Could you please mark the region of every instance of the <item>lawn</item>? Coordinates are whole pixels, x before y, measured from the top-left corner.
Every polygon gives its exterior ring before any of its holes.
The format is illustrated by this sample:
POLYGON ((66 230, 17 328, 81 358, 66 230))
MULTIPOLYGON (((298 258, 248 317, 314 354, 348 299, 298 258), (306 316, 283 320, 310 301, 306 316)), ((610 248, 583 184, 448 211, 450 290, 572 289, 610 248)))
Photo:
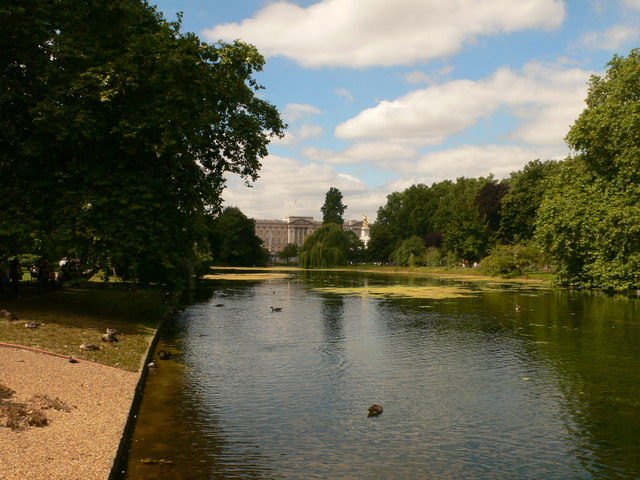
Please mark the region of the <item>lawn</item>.
POLYGON ((20 319, 13 321, 0 318, 0 342, 36 348, 117 367, 130 371, 138 371, 145 357, 151 341, 164 316, 170 307, 162 301, 161 293, 153 289, 128 290, 115 285, 109 286, 91 283, 85 285, 42 292, 36 285, 22 282, 17 299, 0 297, 0 309, 8 310, 20 319), (122 332, 117 343, 103 342, 101 338, 108 328, 114 328, 122 332), (83 351, 78 347, 85 342, 100 346, 98 351, 83 351), (39 328, 25 328, 27 322, 42 323, 39 328))

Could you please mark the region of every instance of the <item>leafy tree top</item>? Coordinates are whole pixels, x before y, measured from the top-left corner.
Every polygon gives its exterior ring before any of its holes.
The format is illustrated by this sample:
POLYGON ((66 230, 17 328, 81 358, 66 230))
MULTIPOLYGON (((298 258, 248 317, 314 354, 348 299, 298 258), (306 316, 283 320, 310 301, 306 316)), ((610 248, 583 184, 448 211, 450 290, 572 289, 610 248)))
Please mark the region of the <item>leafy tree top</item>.
POLYGON ((347 206, 342 203, 343 196, 339 189, 332 186, 326 194, 325 202, 321 209, 323 216, 323 224, 334 223, 342 226, 344 222, 343 216, 347 206))
POLYGON ((640 49, 633 49, 627 57, 615 55, 608 65, 608 69, 604 77, 591 76, 586 102, 587 106, 569 130, 566 139, 569 146, 584 156, 585 160, 600 173, 610 175, 619 172, 634 178, 640 174, 640 112, 640 49))

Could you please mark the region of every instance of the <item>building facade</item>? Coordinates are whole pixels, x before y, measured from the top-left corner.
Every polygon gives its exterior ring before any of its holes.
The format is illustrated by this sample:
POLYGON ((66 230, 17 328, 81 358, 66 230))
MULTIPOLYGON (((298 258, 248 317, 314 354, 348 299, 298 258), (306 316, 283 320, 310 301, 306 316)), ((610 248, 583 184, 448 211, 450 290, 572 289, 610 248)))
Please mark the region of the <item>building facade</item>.
MULTIPOLYGON (((290 216, 279 220, 255 219, 255 232, 257 236, 263 240, 263 245, 269 252, 274 253, 280 252, 288 244, 294 244, 301 248, 307 236, 316 231, 322 226, 322 221, 314 220, 313 217, 306 217, 290 216)), ((343 229, 348 230, 352 230, 360 239, 364 221, 350 220, 343 223, 343 229)))

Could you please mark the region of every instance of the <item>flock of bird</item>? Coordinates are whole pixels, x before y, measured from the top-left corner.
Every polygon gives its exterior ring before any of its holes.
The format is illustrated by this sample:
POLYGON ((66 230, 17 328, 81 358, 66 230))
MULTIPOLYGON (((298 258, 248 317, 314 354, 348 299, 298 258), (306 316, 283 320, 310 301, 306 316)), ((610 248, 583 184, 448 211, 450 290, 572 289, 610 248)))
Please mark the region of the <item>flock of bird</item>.
MULTIPOLYGON (((103 334, 101 338, 103 342, 116 343, 119 341, 118 336, 123 335, 122 332, 114 328, 107 328, 105 334, 103 334)), ((12 322, 21 320, 17 315, 9 311, 2 309, 4 310, 0 310, 0 317, 12 322)), ((100 350, 100 346, 90 342, 84 342, 79 347, 80 350, 87 351, 95 351, 100 350)), ((26 328, 36 329, 46 324, 38 322, 29 321, 24 324, 26 328)), ((69 360, 72 364, 78 361, 69 356, 69 360)))

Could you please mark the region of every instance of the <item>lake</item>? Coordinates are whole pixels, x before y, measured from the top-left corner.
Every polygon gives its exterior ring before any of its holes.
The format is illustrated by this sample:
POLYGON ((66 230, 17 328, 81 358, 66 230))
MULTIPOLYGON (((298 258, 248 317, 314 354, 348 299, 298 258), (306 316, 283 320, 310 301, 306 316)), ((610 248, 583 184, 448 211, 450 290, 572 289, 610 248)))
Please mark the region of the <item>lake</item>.
POLYGON ((284 271, 274 278, 257 276, 253 270, 245 277, 210 279, 160 337, 158 348, 172 351, 172 360, 162 361, 148 379, 123 478, 131 480, 268 479, 495 479, 499 478, 564 479, 640 478, 640 325, 637 299, 618 295, 545 288, 530 284, 444 280, 415 275, 317 271, 284 271), (373 404, 383 405, 383 414, 368 418, 367 409, 373 404))

